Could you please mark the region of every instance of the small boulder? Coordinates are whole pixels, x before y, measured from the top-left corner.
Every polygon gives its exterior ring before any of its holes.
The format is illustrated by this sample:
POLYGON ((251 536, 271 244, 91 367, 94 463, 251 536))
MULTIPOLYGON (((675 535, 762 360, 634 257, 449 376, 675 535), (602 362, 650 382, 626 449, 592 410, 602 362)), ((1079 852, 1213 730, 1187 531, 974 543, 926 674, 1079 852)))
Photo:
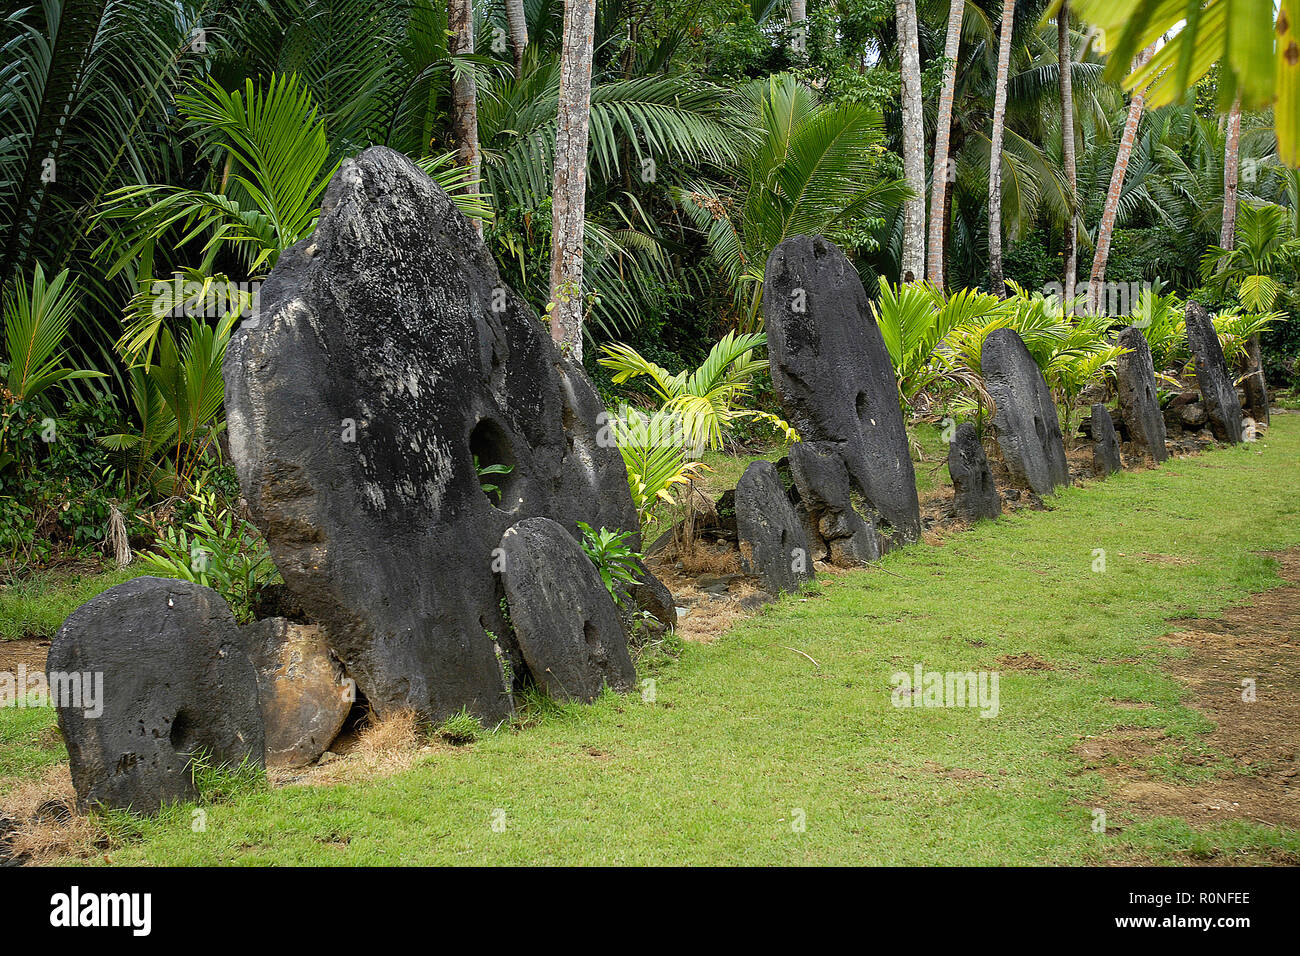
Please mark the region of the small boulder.
POLYGON ((322 629, 316 625, 297 624, 282 618, 271 618, 249 625, 265 730, 267 766, 289 768, 308 766, 316 762, 338 735, 355 701, 355 688, 329 646, 322 629))
POLYGON ((101 807, 153 813, 163 805, 197 797, 191 766, 199 755, 211 766, 265 765, 265 746, 257 674, 251 657, 250 632, 237 626, 224 599, 216 591, 187 581, 141 576, 104 592, 77 609, 62 626, 51 644, 47 665, 51 689, 55 692, 59 726, 68 750, 72 780, 79 808, 101 807))
POLYGON ((760 576, 769 592, 795 591, 813 578, 812 559, 803 526, 782 485, 775 466, 769 461, 754 461, 747 468, 736 486, 735 506, 742 565, 747 572, 760 576))
POLYGON ((819 550, 815 556, 839 567, 850 567, 878 560, 881 555, 881 540, 872 521, 869 509, 858 510, 854 505, 850 476, 842 458, 828 442, 799 442, 790 446, 788 460, 790 470, 799 492, 799 508, 803 510, 805 537, 819 550))
POLYGON ((593 564, 576 540, 558 522, 537 516, 516 523, 506 530, 500 541, 502 578, 514 635, 531 675, 551 698, 592 702, 606 685, 620 692, 631 689, 637 679, 618 610, 593 564))
POLYGON ((1122 461, 1118 441, 1109 409, 1102 403, 1092 405, 1091 414, 1094 469, 1098 477, 1107 477, 1123 469, 1122 461))
POLYGON ((954 506, 958 515, 972 521, 987 518, 996 518, 1002 513, 1002 503, 984 450, 973 425, 969 423, 962 423, 957 428, 949 449, 948 465, 955 492, 954 506))
POLYGON ((1178 410, 1179 421, 1182 428, 1189 430, 1199 429, 1205 426, 1208 419, 1206 405, 1200 402, 1195 402, 1190 404, 1182 405, 1178 410))

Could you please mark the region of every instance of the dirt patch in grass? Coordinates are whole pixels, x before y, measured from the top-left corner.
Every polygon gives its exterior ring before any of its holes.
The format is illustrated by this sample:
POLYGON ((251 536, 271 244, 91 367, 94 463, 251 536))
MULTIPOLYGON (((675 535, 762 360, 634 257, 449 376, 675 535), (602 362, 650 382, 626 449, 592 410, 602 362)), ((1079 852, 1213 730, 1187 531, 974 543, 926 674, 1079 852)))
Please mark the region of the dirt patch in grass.
POLYGON ((50 644, 48 639, 32 637, 20 638, 22 639, 0 641, 0 672, 16 673, 20 665, 24 666, 28 674, 44 673, 50 644))
POLYGON ((1288 585, 1255 595, 1247 605, 1229 609, 1220 619, 1180 619, 1162 640, 1189 653, 1162 666, 1187 686, 1187 702, 1216 725, 1204 739, 1212 757, 1167 740, 1161 730, 1123 726, 1102 737, 1086 739, 1074 748, 1087 767, 1105 777, 1120 808, 1136 817, 1175 816, 1200 829, 1235 821, 1275 827, 1300 828, 1300 766, 1297 762, 1300 721, 1300 548, 1273 554, 1288 585), (1154 765, 1171 760, 1173 774, 1153 773, 1154 765))
POLYGON ((997 663, 999 667, 1010 670, 1055 670, 1054 666, 1031 653, 1025 652, 1017 655, 1008 655, 998 658, 997 663))

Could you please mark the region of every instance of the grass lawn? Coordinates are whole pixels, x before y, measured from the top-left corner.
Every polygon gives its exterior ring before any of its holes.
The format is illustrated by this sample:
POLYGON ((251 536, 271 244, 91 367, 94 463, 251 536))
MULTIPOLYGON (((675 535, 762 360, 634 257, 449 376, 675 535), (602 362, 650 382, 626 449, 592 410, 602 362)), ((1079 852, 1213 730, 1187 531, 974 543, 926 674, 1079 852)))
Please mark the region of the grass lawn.
POLYGON ((51 638, 71 612, 97 594, 149 571, 140 562, 127 568, 104 571, 68 571, 59 567, 40 571, 12 585, 0 588, 0 641, 27 637, 51 638))
MULTIPOLYGON (((1180 703, 1183 687, 1157 667, 1171 650, 1157 641, 1172 617, 1211 613, 1280 582, 1273 561, 1253 552, 1299 545, 1300 415, 1282 414, 1263 443, 1215 452, 1065 491, 1043 512, 1021 512, 951 537, 941 548, 921 544, 889 556, 881 568, 821 577, 811 595, 785 598, 710 645, 687 645, 678 659, 642 671, 654 681, 654 699, 606 697, 591 707, 560 706, 525 729, 507 728, 461 748, 439 745, 408 771, 332 787, 252 788, 209 804, 206 832, 193 832, 188 806, 127 826, 130 836, 110 854, 114 863, 184 864, 717 863, 1011 864, 1187 861, 1209 854, 1226 863, 1236 854, 1300 853, 1297 831, 1236 823, 1200 831, 1177 819, 1126 820, 1103 835, 1091 831, 1092 807, 1107 807, 1107 783, 1071 752, 1080 739, 1123 725, 1167 728, 1171 746, 1203 751, 1207 719, 1180 703), (893 708, 890 675, 919 663, 929 670, 1000 670, 999 714, 984 720, 976 709, 893 708), (998 661, 1027 653, 1053 669, 1010 670, 998 661), (1106 552, 1105 573, 1093 572, 1095 548, 1106 552)), ((0 712, 0 771, 27 760, 53 716, 0 712)), ((1175 775, 1208 771, 1169 759, 1154 770, 1175 775)))

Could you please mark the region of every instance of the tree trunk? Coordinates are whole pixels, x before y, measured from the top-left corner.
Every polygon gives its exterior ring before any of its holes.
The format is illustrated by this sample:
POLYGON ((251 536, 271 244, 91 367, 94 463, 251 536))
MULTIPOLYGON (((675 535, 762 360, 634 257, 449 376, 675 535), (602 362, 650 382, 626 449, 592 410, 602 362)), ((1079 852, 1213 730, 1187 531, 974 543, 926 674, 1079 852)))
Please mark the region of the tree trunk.
POLYGON ((806 20, 806 0, 791 0, 789 14, 790 23, 797 23, 806 20))
POLYGON ((896 15, 898 27, 900 55, 903 161, 906 183, 915 195, 904 203, 903 241, 900 272, 902 281, 917 281, 925 278, 925 178, 924 119, 922 103, 917 18, 914 0, 896 0, 896 15))
POLYGON ((524 4, 524 0, 505 0, 505 8, 513 56, 516 78, 521 77, 524 52, 529 42, 524 4))
MULTIPOLYGON (((1106 202, 1098 228, 1094 259, 1091 271, 1087 299, 1087 310, 1094 315, 1098 312, 1102 301, 1105 271, 1118 210, 1118 205, 1127 168, 1130 159, 1145 101, 1145 89, 1134 90, 1120 143, 1107 194, 1106 202)), ((1132 69, 1138 69, 1150 59, 1156 49, 1154 43, 1137 56, 1132 69)))
POLYGON ((1064 233, 1064 252, 1063 303, 1068 309, 1076 294, 1078 249, 1077 236, 1078 202, 1073 96, 1072 91, 1072 48, 1069 29, 1069 1, 1063 0, 1057 16, 1059 85, 1061 104, 1064 170, 1067 182, 1067 212, 1068 220, 1064 233))
MULTIPOLYGON (((1228 115, 1225 139, 1224 196, 1221 232, 1219 245, 1225 249, 1232 249, 1235 244, 1235 227, 1238 204, 1239 164, 1241 118, 1241 102, 1239 94, 1228 115)), ((1222 260, 1220 267, 1226 264, 1226 260, 1222 260)))
POLYGON ((583 306, 582 285, 585 202, 591 76, 596 4, 594 0, 566 0, 564 11, 559 102, 554 173, 552 217, 552 257, 550 295, 550 320, 552 339, 576 362, 581 363, 583 306))
POLYGON ((990 156, 989 183, 989 264, 991 291, 998 296, 1005 296, 1002 256, 1002 157, 1005 129, 1005 117, 1008 89, 1012 34, 1015 0, 1003 0, 1003 5, 1000 29, 990 156))
MULTIPOLYGON (((452 75, 452 106, 451 129, 459 164, 471 171, 472 182, 464 188, 468 193, 479 190, 481 159, 478 139, 476 86, 473 77, 468 75, 458 79, 452 75)), ((471 0, 448 0, 449 53, 453 56, 471 55, 474 51, 474 26, 471 0)), ((474 219, 475 228, 482 236, 482 221, 474 219)))
POLYGON ((965 0, 951 0, 944 51, 945 63, 943 82, 937 108, 935 140, 931 184, 931 194, 926 277, 940 289, 945 287, 944 257, 945 227, 945 208, 948 202, 950 138, 957 65, 965 0))

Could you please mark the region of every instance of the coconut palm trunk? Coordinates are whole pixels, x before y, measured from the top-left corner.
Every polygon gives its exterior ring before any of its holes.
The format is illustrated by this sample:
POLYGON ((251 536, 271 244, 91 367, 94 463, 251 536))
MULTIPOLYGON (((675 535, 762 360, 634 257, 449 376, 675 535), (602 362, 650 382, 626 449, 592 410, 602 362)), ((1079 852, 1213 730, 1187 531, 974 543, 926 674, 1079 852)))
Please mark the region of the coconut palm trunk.
MULTIPOLYGON (((1145 88, 1134 90, 1114 165, 1101 220, 1098 226, 1094 258, 1090 275, 1087 299, 1087 308, 1090 313, 1097 314, 1102 304, 1105 272, 1126 171, 1130 160, 1145 102, 1145 88)), ((1154 43, 1138 55, 1132 69, 1137 70, 1148 61, 1155 52, 1154 43)))
POLYGON ((944 267, 945 211, 948 201, 950 142, 957 67, 965 0, 950 0, 950 5, 944 51, 945 63, 942 86, 937 106, 935 140, 932 170, 926 276, 930 282, 943 289, 945 283, 944 267))
MULTIPOLYGON (((1238 202, 1241 116, 1241 99, 1238 95, 1227 117, 1225 136, 1224 195, 1221 231, 1219 245, 1224 249, 1233 249, 1238 202)), ((1225 259, 1220 261, 1220 267, 1227 264, 1225 259)))
POLYGON ((806 0, 791 0, 789 14, 790 21, 792 24, 801 22, 806 20, 806 0))
POLYGON ((552 204, 552 257, 550 291, 550 321, 552 338, 575 362, 581 362, 583 305, 582 287, 585 202, 592 62, 596 5, 594 0, 565 0, 552 204))
POLYGON ((924 121, 922 102, 917 19, 915 0, 896 0, 896 16, 899 37, 901 86, 903 166, 906 183, 914 195, 904 203, 903 241, 901 263, 901 277, 903 281, 922 280, 925 275, 925 178, 924 121))
POLYGON ((1005 295, 1002 254, 1002 157, 1005 132, 1005 118, 1008 90, 1012 32, 1014 21, 1015 0, 1003 0, 992 122, 989 176, 988 223, 989 239, 989 266, 991 291, 998 296, 1005 295))
MULTIPOLYGON (((478 136, 476 83, 472 75, 466 74, 459 77, 452 75, 452 110, 451 123, 453 139, 456 145, 457 161, 471 172, 471 181, 466 187, 467 192, 477 191, 480 177, 481 159, 478 136)), ((449 53, 453 56, 471 55, 474 51, 474 26, 471 0, 448 0, 449 53)), ((482 236, 482 221, 476 218, 473 225, 482 236)))
POLYGON ((505 9, 514 64, 516 78, 521 77, 524 53, 529 41, 524 4, 524 0, 505 0, 505 9))
POLYGON ((1072 47, 1069 28, 1069 1, 1063 0, 1057 16, 1059 83, 1061 110, 1063 166, 1067 182, 1067 221, 1064 233, 1064 252, 1063 301, 1067 306, 1073 302, 1076 293, 1078 249, 1077 234, 1078 203, 1077 190, 1077 171, 1072 84, 1072 47))

